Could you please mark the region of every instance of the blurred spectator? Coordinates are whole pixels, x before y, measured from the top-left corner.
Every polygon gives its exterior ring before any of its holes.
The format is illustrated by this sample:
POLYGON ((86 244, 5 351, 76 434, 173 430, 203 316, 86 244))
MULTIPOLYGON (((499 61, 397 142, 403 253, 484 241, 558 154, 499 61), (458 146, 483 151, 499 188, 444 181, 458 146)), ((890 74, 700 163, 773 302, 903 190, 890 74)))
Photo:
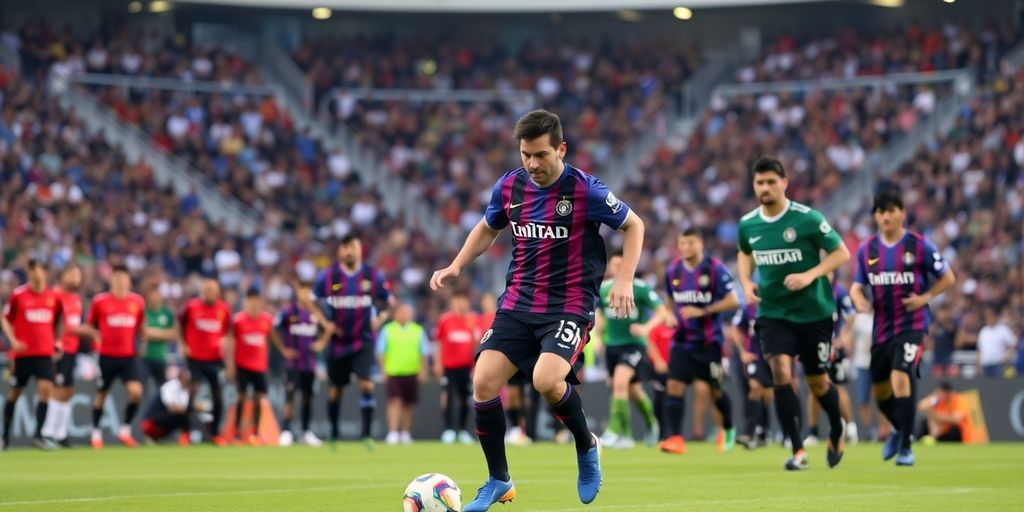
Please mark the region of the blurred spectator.
POLYGON ((931 327, 932 363, 932 375, 936 378, 959 376, 959 366, 953 363, 953 353, 955 349, 955 341, 957 329, 957 323, 954 319, 949 304, 944 304, 939 307, 931 327))
POLYGON ((949 382, 942 382, 936 390, 919 401, 917 408, 922 417, 917 436, 920 439, 930 436, 933 440, 941 442, 963 442, 965 436, 969 431, 970 426, 968 421, 970 412, 968 406, 962 398, 958 396, 949 382))
POLYGON ((1012 365, 1016 356, 1018 339, 1008 325, 1008 319, 1005 311, 998 316, 995 308, 989 307, 985 312, 986 325, 982 327, 977 337, 978 357, 978 364, 984 377, 1003 377, 1005 367, 1012 365))

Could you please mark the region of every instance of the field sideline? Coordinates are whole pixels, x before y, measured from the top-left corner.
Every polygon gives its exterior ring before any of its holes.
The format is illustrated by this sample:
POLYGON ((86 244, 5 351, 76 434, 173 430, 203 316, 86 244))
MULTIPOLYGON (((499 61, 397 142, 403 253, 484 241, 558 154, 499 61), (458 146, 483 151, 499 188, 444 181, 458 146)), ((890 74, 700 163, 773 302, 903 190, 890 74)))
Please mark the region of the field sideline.
MULTIPOLYGON (((544 444, 528 448, 509 448, 509 460, 519 497, 510 505, 491 508, 499 512, 644 511, 888 511, 1000 511, 1019 509, 1024 503, 1024 444, 917 447, 918 466, 900 469, 879 459, 880 444, 861 445, 850 449, 838 470, 826 470, 823 446, 810 449, 811 470, 803 473, 784 473, 781 468, 787 453, 777 446, 749 453, 741 449, 726 455, 715 454, 712 444, 691 444, 687 456, 673 457, 646 448, 604 452, 605 484, 596 502, 586 507, 579 503, 575 490, 576 464, 570 447, 544 444)), ((372 454, 353 442, 314 450, 308 447, 276 448, 151 447, 132 450, 113 446, 98 453, 86 448, 49 453, 21 449, 0 453, 0 512, 11 511, 302 511, 401 511, 401 493, 412 478, 426 472, 441 472, 453 477, 462 489, 465 501, 472 498, 486 471, 478 446, 446 446, 426 442, 407 447, 380 447, 372 454)))

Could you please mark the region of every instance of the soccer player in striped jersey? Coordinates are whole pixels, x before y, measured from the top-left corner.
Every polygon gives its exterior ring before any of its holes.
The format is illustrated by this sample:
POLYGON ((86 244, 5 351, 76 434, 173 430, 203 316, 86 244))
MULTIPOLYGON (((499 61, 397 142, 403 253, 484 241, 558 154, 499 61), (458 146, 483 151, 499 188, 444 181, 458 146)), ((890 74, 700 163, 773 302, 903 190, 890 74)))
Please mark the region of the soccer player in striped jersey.
POLYGON ((33 259, 27 263, 28 282, 14 289, 5 304, 0 321, 0 327, 13 348, 10 353, 12 382, 4 407, 3 419, 4 429, 1 449, 9 448, 11 428, 16 402, 32 377, 36 379, 38 400, 36 407, 36 430, 33 442, 36 447, 50 450, 54 445, 42 437, 42 430, 47 415, 48 403, 52 390, 55 371, 53 358, 62 336, 62 304, 58 296, 47 284, 47 267, 42 261, 33 259))
POLYGON ((747 303, 759 305, 756 327, 763 351, 772 370, 776 410, 784 433, 792 442, 792 456, 784 465, 785 470, 803 470, 808 466, 800 432, 801 404, 793 386, 792 376, 793 358, 800 357, 809 389, 821 403, 830 421, 829 444, 826 457, 829 468, 837 465, 843 456, 843 422, 840 411, 838 392, 826 375, 833 332, 833 316, 836 304, 826 275, 849 261, 850 255, 843 241, 820 212, 788 199, 784 193, 788 184, 782 163, 775 158, 764 156, 753 164, 753 189, 761 205, 741 218, 738 231, 738 268, 747 303), (756 285, 751 278, 756 266, 761 281, 756 285))
POLYGON ((374 326, 386 318, 395 301, 383 273, 363 262, 362 242, 356 234, 347 234, 340 242, 338 249, 338 261, 320 272, 313 287, 313 292, 322 303, 324 314, 335 323, 335 331, 328 349, 327 361, 328 373, 331 382, 328 392, 328 412, 332 441, 339 438, 338 421, 340 416, 342 392, 350 381, 352 373, 356 375, 360 396, 359 401, 362 421, 361 438, 367 448, 372 449, 374 445, 371 435, 371 427, 375 409, 374 388, 371 372, 375 360, 374 347, 374 326), (379 317, 375 318, 374 311, 380 311, 379 317))
POLYGON ((879 192, 874 199, 873 215, 880 231, 861 245, 857 258, 856 278, 850 293, 858 310, 862 312, 874 311, 874 323, 870 370, 874 396, 879 408, 894 427, 883 447, 883 460, 896 457, 896 465, 909 466, 915 464, 911 446, 911 436, 914 426, 915 408, 913 379, 918 377, 922 341, 929 328, 930 314, 928 303, 955 284, 955 275, 933 243, 921 234, 907 230, 904 225, 906 215, 898 189, 888 188, 879 192), (870 290, 871 300, 864 294, 870 290))
MULTIPOLYGON (((829 273, 829 279, 832 284, 833 294, 837 307, 834 316, 833 341, 830 356, 828 374, 830 379, 837 388, 839 395, 842 418, 846 423, 846 440, 851 444, 855 444, 858 439, 856 424, 853 420, 850 397, 846 387, 849 381, 847 355, 852 348, 849 342, 849 333, 847 327, 850 321, 856 312, 852 300, 846 287, 836 281, 834 273, 829 273)), ((818 443, 819 431, 817 423, 821 410, 820 405, 817 401, 809 400, 807 404, 807 419, 809 436, 803 441, 805 445, 812 446, 818 443)))
POLYGON ((690 227, 677 237, 681 257, 670 264, 666 270, 665 289, 674 307, 677 325, 669 359, 669 377, 667 382, 666 415, 669 428, 668 436, 659 446, 664 453, 685 454, 685 442, 681 434, 685 407, 685 387, 699 379, 709 384, 715 406, 723 418, 718 440, 718 451, 731 451, 735 442, 735 431, 732 421, 731 401, 723 386, 722 352, 724 341, 722 324, 723 313, 736 309, 739 305, 731 275, 721 261, 704 254, 703 238, 699 230, 690 227))
POLYGON ((138 446, 131 433, 131 424, 139 408, 142 395, 142 367, 137 355, 137 345, 144 336, 145 322, 144 314, 145 304, 142 296, 131 291, 131 277, 125 265, 115 265, 110 277, 109 290, 94 297, 86 322, 99 332, 98 345, 100 377, 93 407, 93 427, 91 443, 93 448, 102 448, 104 443, 102 433, 99 427, 107 395, 115 380, 121 379, 128 396, 124 419, 117 435, 121 442, 130 447, 138 446))
POLYGON ((506 382, 520 372, 528 376, 575 438, 579 474, 576 487, 582 503, 593 502, 601 486, 600 442, 589 430, 572 368, 579 356, 591 328, 606 263, 605 243, 599 233, 600 223, 623 232, 623 263, 608 298, 616 317, 630 316, 633 308, 633 280, 643 244, 643 222, 598 179, 564 162, 567 146, 563 139, 560 120, 554 113, 538 110, 525 114, 516 124, 515 133, 524 167, 505 173, 494 186, 484 217, 470 233, 461 251, 449 267, 434 272, 430 285, 436 292, 491 246, 501 230, 510 226, 513 236, 513 258, 494 323, 483 337, 478 352, 473 392, 478 434, 491 474, 464 512, 486 511, 493 503, 511 501, 515 496, 504 450, 505 419, 499 394, 506 382))
POLYGON ((299 282, 294 287, 292 300, 279 311, 275 318, 275 333, 271 336, 276 336, 283 340, 286 372, 286 392, 280 444, 286 446, 292 443, 294 439, 291 430, 296 392, 302 392, 301 413, 301 423, 303 434, 303 442, 311 446, 321 446, 321 441, 312 431, 310 427, 314 386, 316 377, 317 354, 323 350, 334 333, 335 329, 334 324, 327 320, 314 303, 310 282, 299 282))

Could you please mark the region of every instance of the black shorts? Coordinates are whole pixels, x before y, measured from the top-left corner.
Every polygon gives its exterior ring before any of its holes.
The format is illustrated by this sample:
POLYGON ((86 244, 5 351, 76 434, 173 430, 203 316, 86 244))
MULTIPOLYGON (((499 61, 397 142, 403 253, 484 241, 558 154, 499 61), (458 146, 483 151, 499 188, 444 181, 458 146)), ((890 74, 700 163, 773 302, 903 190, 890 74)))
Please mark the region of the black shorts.
POLYGON ((237 390, 240 395, 246 394, 250 386, 256 394, 266 394, 268 391, 268 385, 266 377, 266 372, 261 372, 251 371, 241 368, 237 368, 236 382, 237 390))
POLYGON ((638 345, 627 345, 623 346, 610 346, 606 347, 605 354, 608 375, 613 377, 616 366, 623 365, 630 367, 635 372, 630 383, 644 380, 647 374, 647 366, 646 347, 638 345))
POLYGON ((472 392, 471 368, 454 368, 450 369, 446 368, 442 377, 444 386, 449 392, 464 396, 471 396, 472 392))
POLYGON ((723 376, 721 348, 717 345, 686 350, 681 344, 676 344, 670 349, 669 364, 669 379, 691 384, 695 379, 707 382, 713 390, 721 390, 723 383, 723 376))
POLYGON ((387 397, 390 399, 399 399, 403 405, 415 405, 418 401, 418 389, 419 387, 418 376, 414 375, 410 376, 389 376, 386 380, 387 397))
POLYGON ((52 382, 54 380, 55 370, 53 359, 49 356, 29 356, 17 358, 14 362, 14 371, 11 385, 16 388, 25 388, 33 376, 39 381, 43 380, 52 382))
POLYGON ((519 370, 516 375, 526 377, 528 382, 532 380, 533 369, 542 353, 553 353, 567 361, 573 369, 565 376, 566 381, 575 384, 580 383, 575 366, 579 361, 583 348, 589 339, 589 332, 592 326, 592 321, 578 315, 557 313, 529 313, 506 311, 502 310, 497 313, 491 328, 483 337, 476 356, 486 350, 495 350, 504 354, 519 370))
POLYGON ((222 381, 222 373, 224 366, 223 361, 201 361, 192 359, 188 359, 188 368, 190 373, 191 381, 197 386, 201 381, 205 381, 210 387, 212 392, 220 392, 222 381))
POLYGON ((73 354, 63 353, 56 363, 56 371, 54 379, 54 384, 58 387, 74 387, 74 372, 76 365, 77 354, 73 354))
POLYGON ((141 382, 141 371, 139 360, 135 357, 125 357, 103 356, 101 355, 99 359, 100 375, 97 384, 99 391, 106 392, 110 389, 114 382, 119 379, 125 383, 132 381, 141 382))
POLYGON ((372 344, 367 344, 357 352, 355 352, 341 357, 329 359, 327 366, 328 374, 331 384, 338 388, 344 388, 351 380, 351 374, 354 373, 359 380, 370 380, 374 361, 374 348, 372 344))
POLYGON ((762 349, 765 359, 770 360, 773 355, 786 355, 798 357, 807 376, 823 375, 828 369, 831 347, 834 321, 830 318, 813 322, 799 323, 773 318, 757 318, 755 325, 755 329, 762 344, 762 349))
POLYGON ((912 377, 918 377, 919 364, 921 357, 921 344, 925 333, 918 331, 900 333, 882 344, 872 345, 871 352, 870 372, 872 383, 877 384, 890 381, 892 371, 901 371, 912 377))
POLYGON ((744 374, 748 380, 753 380, 759 383, 764 388, 769 388, 773 386, 773 382, 769 364, 763 359, 759 359, 750 363, 743 365, 744 374))
POLYGON ((286 371, 286 381, 285 386, 286 392, 289 396, 298 391, 302 393, 307 397, 312 397, 316 374, 312 371, 305 371, 290 369, 286 371))

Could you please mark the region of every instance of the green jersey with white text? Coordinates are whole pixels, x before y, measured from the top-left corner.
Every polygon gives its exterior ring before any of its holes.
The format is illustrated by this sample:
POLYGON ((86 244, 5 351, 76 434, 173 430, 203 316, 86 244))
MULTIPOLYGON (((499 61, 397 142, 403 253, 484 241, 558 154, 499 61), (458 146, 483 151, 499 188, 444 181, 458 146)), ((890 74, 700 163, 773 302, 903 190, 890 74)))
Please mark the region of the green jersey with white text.
POLYGON ((604 280, 600 287, 600 306, 604 319, 604 329, 601 334, 605 345, 609 346, 646 345, 646 340, 642 337, 633 336, 630 332, 630 325, 646 323, 656 308, 662 304, 660 296, 649 287, 647 283, 639 279, 633 279, 634 308, 628 318, 616 318, 614 308, 610 307, 608 299, 614 280, 604 280))

